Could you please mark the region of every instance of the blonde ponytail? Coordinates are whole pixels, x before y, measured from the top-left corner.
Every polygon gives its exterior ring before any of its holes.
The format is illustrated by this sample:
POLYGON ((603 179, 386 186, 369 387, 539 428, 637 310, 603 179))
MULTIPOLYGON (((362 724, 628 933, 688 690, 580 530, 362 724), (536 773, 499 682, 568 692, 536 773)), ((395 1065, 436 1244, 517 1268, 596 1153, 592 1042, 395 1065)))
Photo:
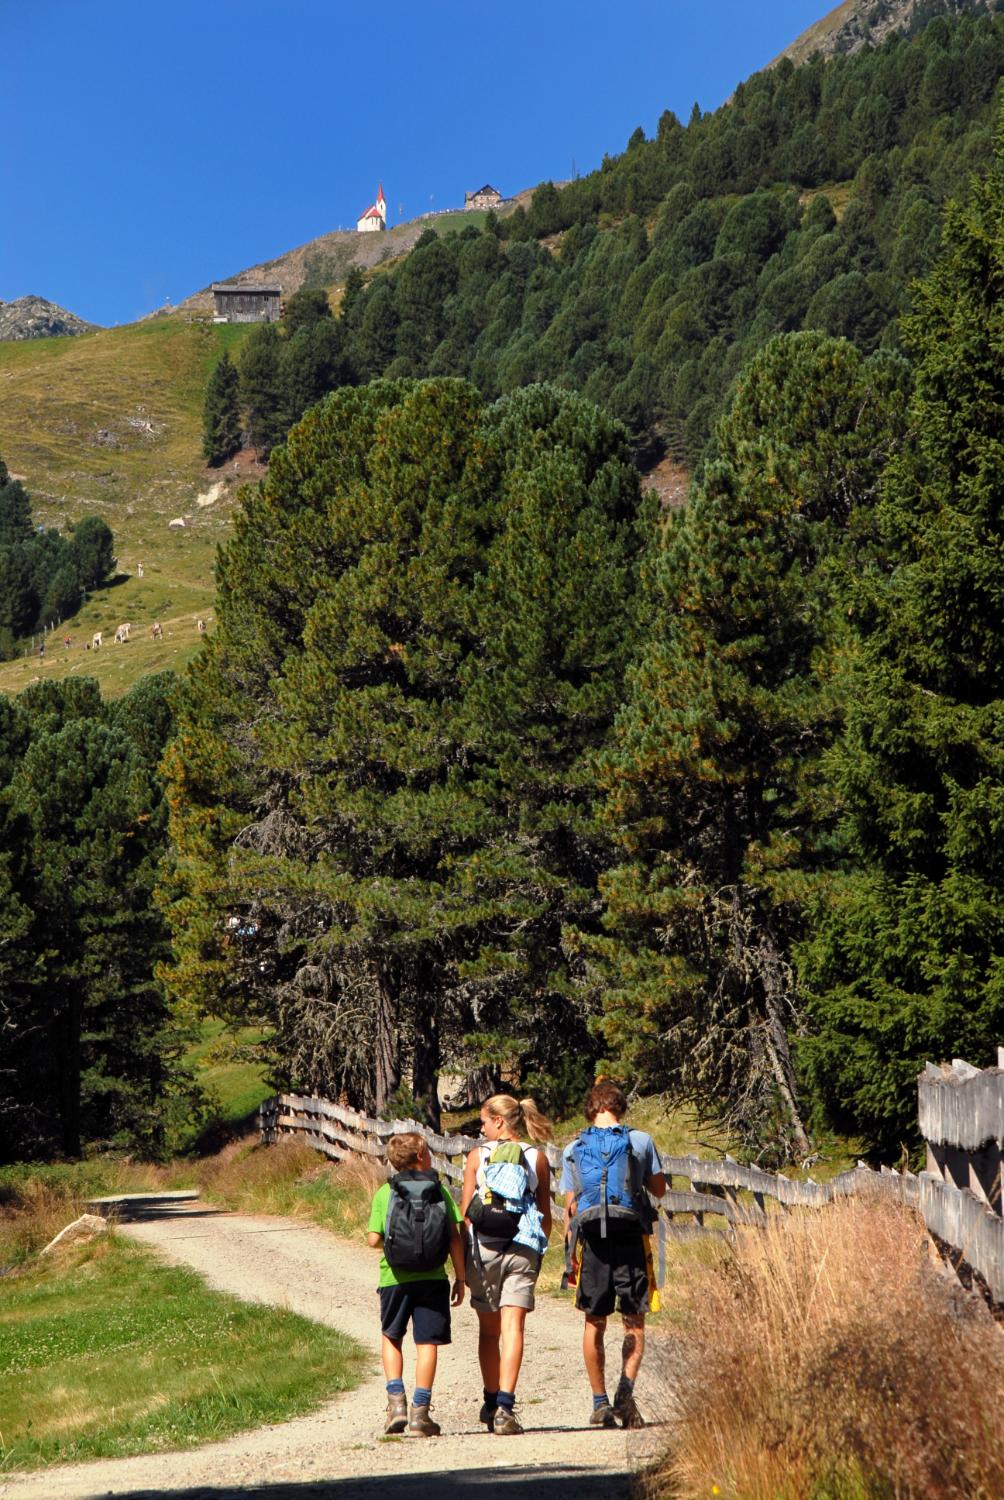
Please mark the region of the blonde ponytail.
POLYGON ((524 1131, 526 1138, 535 1143, 554 1141, 554 1130, 551 1122, 540 1110, 532 1097, 528 1097, 520 1101, 519 1106, 524 1122, 524 1131))
POLYGON ((529 1098, 519 1101, 510 1095, 498 1094, 484 1101, 481 1111, 504 1119, 507 1127, 514 1139, 526 1139, 536 1143, 553 1140, 553 1128, 550 1121, 539 1109, 534 1099, 529 1098))

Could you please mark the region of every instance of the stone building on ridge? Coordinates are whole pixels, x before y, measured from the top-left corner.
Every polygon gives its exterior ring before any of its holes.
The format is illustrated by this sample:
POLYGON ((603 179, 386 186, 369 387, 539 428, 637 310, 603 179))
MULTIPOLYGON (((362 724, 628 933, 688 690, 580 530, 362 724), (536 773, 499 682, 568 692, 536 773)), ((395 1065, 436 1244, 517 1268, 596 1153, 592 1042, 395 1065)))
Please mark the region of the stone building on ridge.
POLYGON ((488 183, 474 192, 465 192, 464 211, 478 209, 497 209, 504 201, 499 191, 488 183))

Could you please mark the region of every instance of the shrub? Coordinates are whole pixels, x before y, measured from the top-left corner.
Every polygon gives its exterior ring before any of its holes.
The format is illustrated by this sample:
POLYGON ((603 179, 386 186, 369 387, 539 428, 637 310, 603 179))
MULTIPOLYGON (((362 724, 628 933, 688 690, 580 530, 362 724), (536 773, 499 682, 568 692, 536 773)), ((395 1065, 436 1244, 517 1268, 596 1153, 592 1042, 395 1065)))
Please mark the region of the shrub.
POLYGON ((817 1216, 793 1216, 743 1236, 725 1268, 696 1273, 689 1281, 683 1338, 676 1351, 677 1419, 673 1448, 653 1483, 654 1494, 682 1500, 719 1493, 723 1500, 933 1500, 1004 1495, 1004 1414, 999 1395, 1004 1379, 1004 1339, 982 1307, 964 1302, 931 1263, 922 1227, 911 1213, 859 1200, 834 1206, 817 1216))

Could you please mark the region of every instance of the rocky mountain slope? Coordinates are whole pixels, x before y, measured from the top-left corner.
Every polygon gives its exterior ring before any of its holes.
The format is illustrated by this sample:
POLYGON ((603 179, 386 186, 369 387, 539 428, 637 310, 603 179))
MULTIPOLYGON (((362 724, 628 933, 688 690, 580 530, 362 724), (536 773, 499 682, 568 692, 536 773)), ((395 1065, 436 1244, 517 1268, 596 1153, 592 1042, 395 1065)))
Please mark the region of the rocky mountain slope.
POLYGON ((781 53, 775 63, 786 57, 798 65, 817 51, 826 56, 858 52, 861 48, 878 46, 893 32, 908 36, 920 30, 937 16, 957 17, 963 14, 988 15, 1001 8, 998 0, 845 0, 808 28, 781 53))
POLYGON ((14 341, 80 334, 95 331, 98 326, 81 319, 74 314, 43 298, 31 294, 9 302, 0 302, 0 341, 14 341))
MULTIPOLYGON (((367 270, 407 254, 426 230, 431 229, 440 234, 461 229, 470 224, 480 227, 487 216, 484 211, 455 210, 429 215, 397 225, 381 233, 359 233, 354 230, 337 230, 324 234, 273 259, 216 279, 238 283, 276 282, 281 286, 287 298, 303 286, 331 286, 344 280, 352 266, 367 270)), ((195 293, 179 305, 182 312, 203 315, 212 310, 212 291, 207 287, 195 293)), ((501 214, 511 212, 519 204, 526 206, 532 195, 532 189, 526 189, 507 200, 501 214)))

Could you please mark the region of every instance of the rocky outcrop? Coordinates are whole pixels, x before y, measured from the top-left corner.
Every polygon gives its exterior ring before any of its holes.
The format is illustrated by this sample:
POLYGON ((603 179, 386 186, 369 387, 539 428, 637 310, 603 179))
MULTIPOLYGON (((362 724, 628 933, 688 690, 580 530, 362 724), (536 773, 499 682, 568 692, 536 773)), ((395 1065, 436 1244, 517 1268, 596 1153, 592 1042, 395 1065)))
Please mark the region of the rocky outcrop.
POLYGON ((9 302, 0 302, 0 341, 12 341, 81 334, 96 330, 99 326, 82 320, 74 314, 41 297, 30 295, 9 302))
POLYGON ((48 1243, 40 1253, 44 1256, 84 1243, 107 1231, 108 1225, 104 1217, 86 1213, 68 1225, 48 1243))
POLYGON ((807 60, 815 51, 827 56, 855 53, 863 48, 879 46, 890 34, 914 35, 937 16, 957 17, 964 14, 987 15, 994 13, 994 0, 845 0, 799 36, 774 62, 787 57, 797 64, 807 60))

